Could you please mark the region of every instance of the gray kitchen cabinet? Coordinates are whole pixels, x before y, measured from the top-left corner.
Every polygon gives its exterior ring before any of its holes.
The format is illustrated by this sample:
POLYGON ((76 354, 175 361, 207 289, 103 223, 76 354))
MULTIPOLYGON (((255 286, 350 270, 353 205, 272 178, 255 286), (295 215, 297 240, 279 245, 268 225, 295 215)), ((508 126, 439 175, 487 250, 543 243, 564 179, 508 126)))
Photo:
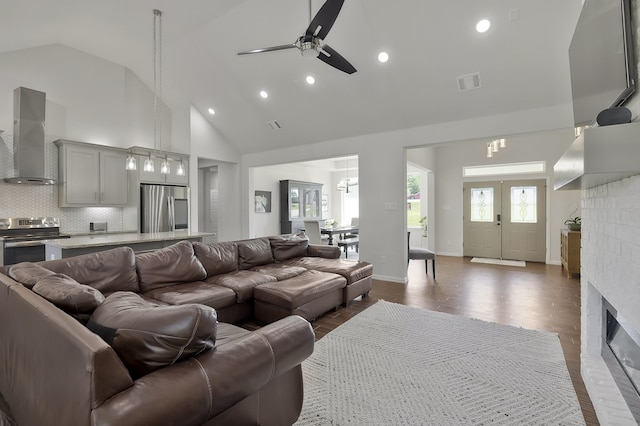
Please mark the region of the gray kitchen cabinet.
POLYGON ((128 175, 125 169, 126 151, 115 148, 63 140, 54 141, 59 149, 59 206, 63 207, 86 206, 124 206, 128 204, 128 175))
POLYGON ((158 157, 152 157, 155 165, 153 172, 147 172, 143 170, 144 161, 148 158, 148 156, 142 155, 137 155, 137 165, 139 180, 142 183, 173 184, 178 185, 188 185, 188 159, 183 159, 182 163, 185 169, 185 176, 180 176, 176 174, 177 168, 180 160, 168 159, 170 167, 170 173, 165 175, 160 173, 160 167, 163 159, 158 157))

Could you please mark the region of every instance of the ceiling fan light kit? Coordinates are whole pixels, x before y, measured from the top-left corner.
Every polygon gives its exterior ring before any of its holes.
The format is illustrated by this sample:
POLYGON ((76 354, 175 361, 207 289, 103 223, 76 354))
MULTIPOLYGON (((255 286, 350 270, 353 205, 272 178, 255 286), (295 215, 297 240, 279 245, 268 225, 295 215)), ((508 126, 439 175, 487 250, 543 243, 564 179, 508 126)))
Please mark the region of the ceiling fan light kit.
MULTIPOLYGON (((323 42, 336 20, 345 0, 326 0, 326 1, 312 20, 304 34, 296 39, 293 44, 289 44, 256 49, 239 52, 238 55, 245 55, 297 48, 301 53, 302 56, 316 58, 335 68, 348 74, 352 74, 356 72, 356 68, 337 52, 328 45, 323 42)), ((309 11, 311 16, 311 0, 309 0, 309 11)))

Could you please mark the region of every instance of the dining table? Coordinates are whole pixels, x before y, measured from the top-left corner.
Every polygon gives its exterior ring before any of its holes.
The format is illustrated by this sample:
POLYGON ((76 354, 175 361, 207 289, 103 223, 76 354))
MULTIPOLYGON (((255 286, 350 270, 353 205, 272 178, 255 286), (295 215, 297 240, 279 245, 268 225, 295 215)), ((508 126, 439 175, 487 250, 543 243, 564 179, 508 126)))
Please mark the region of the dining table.
POLYGON ((334 235, 340 235, 343 239, 345 235, 350 234, 358 233, 360 227, 356 226, 350 226, 341 226, 325 227, 321 227, 320 231, 321 233, 329 236, 328 244, 333 246, 333 239, 334 235))

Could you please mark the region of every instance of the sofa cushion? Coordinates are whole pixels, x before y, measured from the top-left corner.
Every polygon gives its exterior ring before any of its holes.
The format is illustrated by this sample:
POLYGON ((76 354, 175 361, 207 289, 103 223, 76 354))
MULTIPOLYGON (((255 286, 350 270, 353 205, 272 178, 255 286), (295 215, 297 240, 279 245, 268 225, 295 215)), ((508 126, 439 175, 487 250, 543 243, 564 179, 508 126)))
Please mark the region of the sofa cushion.
POLYGON ((207 271, 207 276, 217 275, 235 271, 238 269, 238 248, 237 243, 232 241, 212 244, 197 242, 193 243, 195 254, 198 259, 207 271))
POLYGON ((346 283, 345 278, 335 274, 316 271, 308 271, 296 277, 286 280, 273 283, 269 283, 258 286, 254 293, 255 300, 278 306, 292 310, 300 306, 313 301, 323 296, 345 287, 346 283))
POLYGON ((32 290, 37 294, 54 304, 61 309, 73 315, 92 313, 105 299, 102 293, 93 287, 81 284, 64 274, 53 274, 42 278, 35 284, 32 290))
POLYGON ((367 262, 347 259, 330 259, 314 257, 303 257, 305 258, 293 259, 284 263, 290 266, 298 266, 313 270, 338 274, 346 278, 348 285, 367 277, 371 276, 373 272, 373 265, 367 262))
POLYGON ((215 310, 210 307, 196 304, 160 306, 145 300, 137 294, 130 292, 117 292, 108 296, 104 302, 96 308, 89 321, 87 327, 99 335, 111 345, 133 375, 139 377, 162 367, 192 356, 214 347, 216 336, 217 319, 215 310))
POLYGON ((278 281, 275 277, 248 270, 242 270, 225 274, 212 276, 206 279, 206 282, 212 285, 216 285, 228 288, 232 290, 236 293, 237 303, 242 303, 253 299, 254 288, 258 285, 278 281))
POLYGON ((22 284, 27 288, 32 289, 36 283, 45 277, 55 275, 55 272, 33 263, 29 262, 23 262, 11 266, 8 273, 9 277, 22 284))
POLYGON ((217 309, 223 309, 236 303, 236 293, 232 290, 228 288, 214 285, 201 281, 188 282, 154 289, 144 294, 144 296, 164 302, 171 305, 180 305, 192 303, 202 304, 217 309))
POLYGON ((119 247, 110 250, 43 262, 39 264, 52 271, 65 274, 79 282, 97 289, 105 295, 116 291, 127 291, 140 292, 134 253, 130 247, 119 247))
POLYGON ((154 289, 183 282, 200 281, 206 278, 207 272, 195 255, 192 243, 188 241, 181 241, 164 248, 142 253, 136 254, 136 262, 141 292, 146 293, 154 289))
POLYGON ((253 267, 273 263, 274 261, 269 240, 266 236, 265 238, 257 238, 248 240, 238 241, 239 269, 250 269, 253 267))
POLYGON ((308 238, 304 232, 300 232, 302 233, 269 237, 269 238, 274 260, 279 261, 297 257, 302 257, 307 255, 307 249, 309 242, 308 238))
POLYGON ((303 267, 286 265, 273 263, 268 265, 258 266, 251 269, 251 270, 262 274, 269 275, 275 277, 279 281, 285 280, 299 275, 307 271, 307 269, 303 267))

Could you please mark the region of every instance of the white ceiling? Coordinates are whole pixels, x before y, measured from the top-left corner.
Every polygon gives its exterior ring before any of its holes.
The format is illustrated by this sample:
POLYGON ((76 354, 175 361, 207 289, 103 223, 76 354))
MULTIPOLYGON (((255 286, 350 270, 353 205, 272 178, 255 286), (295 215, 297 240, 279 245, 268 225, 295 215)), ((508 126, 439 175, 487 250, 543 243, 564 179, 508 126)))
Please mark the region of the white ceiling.
MULTIPOLYGON (((0 53, 57 42, 128 67, 153 88, 153 9, 163 10, 163 92, 166 99, 185 97, 241 152, 256 152, 353 136, 571 103, 567 50, 583 0, 346 0, 343 9, 325 42, 339 52, 359 70, 353 75, 344 74, 315 59, 303 58, 296 49, 238 57, 238 51, 294 42, 306 29, 309 17, 308 0, 19 0, 0 0, 2 15, 0 53), (457 76, 480 72, 482 88, 466 92, 458 91, 457 76), (490 18, 493 26, 485 35, 474 31, 477 19, 490 18), (380 64, 375 57, 383 49, 391 55, 388 63, 380 64), (276 119, 284 128, 273 132, 266 123, 276 119), (313 87, 303 82, 308 73, 318 81, 313 87), (264 101, 257 94, 263 88, 271 95, 264 101), (206 112, 209 106, 217 111, 214 117, 206 112)), ((314 15, 323 0, 313 0, 314 15)))

